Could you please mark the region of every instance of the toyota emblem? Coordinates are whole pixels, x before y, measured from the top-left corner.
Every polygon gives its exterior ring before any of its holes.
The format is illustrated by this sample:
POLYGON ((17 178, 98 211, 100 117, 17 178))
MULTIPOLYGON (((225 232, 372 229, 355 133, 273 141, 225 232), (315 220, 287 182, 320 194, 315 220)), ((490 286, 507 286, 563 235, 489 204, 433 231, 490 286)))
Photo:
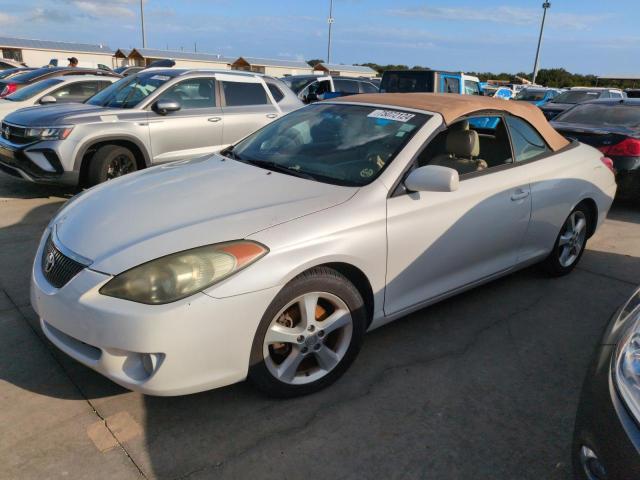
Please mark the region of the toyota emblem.
POLYGON ((50 252, 46 257, 44 268, 45 273, 49 273, 54 268, 55 262, 55 258, 54 254, 50 252))

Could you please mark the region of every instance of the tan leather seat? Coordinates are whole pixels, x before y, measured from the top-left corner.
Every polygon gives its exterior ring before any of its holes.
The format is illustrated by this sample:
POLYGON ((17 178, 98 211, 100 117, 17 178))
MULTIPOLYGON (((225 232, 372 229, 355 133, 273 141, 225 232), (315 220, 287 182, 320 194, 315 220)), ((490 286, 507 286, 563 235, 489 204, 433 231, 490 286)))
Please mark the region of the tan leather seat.
POLYGON ((443 166, 455 169, 460 174, 470 173, 488 168, 487 162, 481 159, 476 158, 480 153, 480 144, 477 132, 473 130, 452 130, 448 132, 446 139, 446 154, 436 156, 430 164, 443 166))

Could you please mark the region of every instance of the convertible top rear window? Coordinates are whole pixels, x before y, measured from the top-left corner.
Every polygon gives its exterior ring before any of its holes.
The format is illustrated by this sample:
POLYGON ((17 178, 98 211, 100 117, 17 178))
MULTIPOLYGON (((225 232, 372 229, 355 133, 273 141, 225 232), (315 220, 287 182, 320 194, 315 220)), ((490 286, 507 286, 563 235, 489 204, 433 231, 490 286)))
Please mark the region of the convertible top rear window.
POLYGON ((351 186, 361 186, 371 183, 389 165, 410 139, 430 117, 429 115, 405 111, 391 107, 379 108, 362 105, 336 104, 314 104, 282 117, 241 141, 228 154, 238 160, 290 174, 328 183, 351 186))

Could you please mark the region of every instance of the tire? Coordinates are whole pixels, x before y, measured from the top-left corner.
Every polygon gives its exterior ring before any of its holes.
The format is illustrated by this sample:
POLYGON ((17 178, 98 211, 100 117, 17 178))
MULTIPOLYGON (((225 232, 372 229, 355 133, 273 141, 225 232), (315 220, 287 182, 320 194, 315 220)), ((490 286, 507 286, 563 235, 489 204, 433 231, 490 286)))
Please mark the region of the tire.
POLYGON ((553 250, 547 258, 543 261, 542 266, 549 275, 557 277, 569 274, 576 266, 580 260, 585 250, 592 220, 590 210, 581 203, 572 211, 563 224, 555 242, 553 250))
POLYGON ((128 148, 117 145, 104 145, 97 150, 90 160, 88 171, 87 180, 88 186, 93 186, 137 170, 137 162, 134 154, 128 148))
POLYGON ((319 266, 301 274, 289 282, 278 294, 268 307, 260 323, 253 341, 248 378, 258 388, 270 396, 284 398, 306 395, 327 387, 341 377, 355 359, 361 347, 367 325, 367 316, 364 302, 359 292, 349 280, 334 269, 319 266), (312 315, 303 315, 305 305, 312 315))

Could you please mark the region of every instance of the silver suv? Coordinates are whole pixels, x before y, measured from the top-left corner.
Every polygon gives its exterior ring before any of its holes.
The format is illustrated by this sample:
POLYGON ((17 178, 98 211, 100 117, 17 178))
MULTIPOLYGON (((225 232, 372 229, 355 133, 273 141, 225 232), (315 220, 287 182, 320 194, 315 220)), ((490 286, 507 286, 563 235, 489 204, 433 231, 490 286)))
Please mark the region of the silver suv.
POLYGON ((22 109, 5 116, 0 132, 0 170, 33 182, 89 186, 156 164, 206 155, 222 149, 282 115, 303 105, 283 82, 270 77, 248 72, 172 69, 147 69, 137 74, 124 78, 101 91, 83 104, 41 106, 22 109))

